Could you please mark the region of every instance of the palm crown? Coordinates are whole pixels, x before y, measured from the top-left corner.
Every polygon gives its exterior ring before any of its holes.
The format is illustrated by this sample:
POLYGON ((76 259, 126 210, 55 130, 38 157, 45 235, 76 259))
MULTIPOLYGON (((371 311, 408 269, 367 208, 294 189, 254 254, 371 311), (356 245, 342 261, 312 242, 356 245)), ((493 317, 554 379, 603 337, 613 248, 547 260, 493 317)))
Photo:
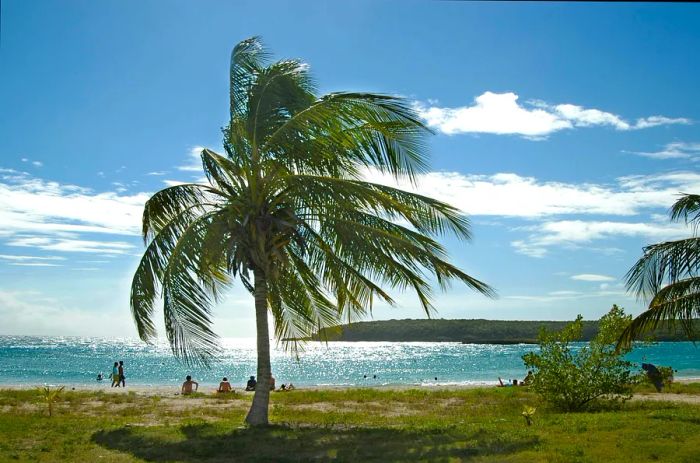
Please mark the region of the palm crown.
POLYGON ((693 321, 700 316, 700 238, 697 234, 700 223, 700 194, 685 194, 670 209, 671 221, 683 220, 692 227, 692 236, 684 239, 659 243, 646 247, 643 255, 626 275, 628 289, 644 300, 650 300, 648 309, 635 318, 621 336, 618 345, 627 346, 637 337, 664 324, 678 322, 689 337, 693 335, 693 321))
POLYGON ((270 64, 258 37, 239 43, 232 52, 230 78, 230 123, 223 129, 225 156, 204 148, 200 156, 209 185, 183 184, 161 190, 146 202, 143 217, 143 235, 147 248, 135 274, 131 294, 131 308, 141 338, 147 340, 155 337, 154 304, 159 295, 163 298, 166 333, 174 353, 188 362, 208 362, 217 351, 217 338, 211 327, 211 306, 237 276, 251 293, 262 297, 273 316, 276 339, 293 341, 323 327, 366 314, 376 297, 391 304, 393 300, 382 286, 413 289, 426 312, 431 312, 429 276, 433 276, 443 288, 453 278, 482 293, 492 295, 490 287, 448 263, 444 249, 433 237, 448 232, 468 240, 470 227, 465 217, 447 204, 420 195, 361 180, 366 168, 413 180, 426 166, 423 139, 429 133, 410 107, 397 97, 365 93, 333 93, 317 98, 305 64, 291 59, 270 64))

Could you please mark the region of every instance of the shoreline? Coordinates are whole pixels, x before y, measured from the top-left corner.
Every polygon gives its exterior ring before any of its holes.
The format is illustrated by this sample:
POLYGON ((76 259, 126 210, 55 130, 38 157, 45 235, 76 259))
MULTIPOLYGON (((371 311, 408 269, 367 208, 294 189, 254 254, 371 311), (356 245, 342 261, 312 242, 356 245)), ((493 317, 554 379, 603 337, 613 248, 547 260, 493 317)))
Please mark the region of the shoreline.
MULTIPOLYGON (((131 392, 140 395, 148 396, 163 395, 180 395, 180 385, 147 385, 139 384, 122 388, 113 388, 108 385, 88 384, 63 384, 59 383, 53 384, 0 384, 0 390, 32 390, 46 386, 55 387, 65 387, 65 391, 92 392, 100 392, 114 394, 127 394, 131 392)), ((453 384, 388 384, 366 385, 321 385, 297 386, 295 390, 304 391, 338 391, 360 389, 374 389, 399 391, 420 389, 435 390, 459 390, 497 387, 495 380, 493 383, 453 384)), ((215 393, 218 384, 207 384, 201 383, 198 392, 205 394, 210 393, 215 393)), ((673 383, 687 384, 700 383, 700 378, 676 378, 673 383)), ((252 395, 254 391, 245 391, 243 387, 234 386, 234 392, 241 394, 252 395)))

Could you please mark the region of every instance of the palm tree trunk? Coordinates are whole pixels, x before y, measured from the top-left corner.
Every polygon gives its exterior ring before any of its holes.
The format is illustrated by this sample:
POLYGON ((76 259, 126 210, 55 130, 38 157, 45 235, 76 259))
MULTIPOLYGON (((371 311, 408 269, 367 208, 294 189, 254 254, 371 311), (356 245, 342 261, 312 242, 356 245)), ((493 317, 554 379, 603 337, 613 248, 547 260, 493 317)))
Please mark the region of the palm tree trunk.
POLYGON ((250 426, 264 426, 268 424, 268 412, 270 392, 269 384, 271 375, 270 348, 268 322, 267 291, 267 283, 265 275, 261 270, 255 269, 254 274, 255 299, 257 337, 257 383, 251 407, 245 420, 250 426))

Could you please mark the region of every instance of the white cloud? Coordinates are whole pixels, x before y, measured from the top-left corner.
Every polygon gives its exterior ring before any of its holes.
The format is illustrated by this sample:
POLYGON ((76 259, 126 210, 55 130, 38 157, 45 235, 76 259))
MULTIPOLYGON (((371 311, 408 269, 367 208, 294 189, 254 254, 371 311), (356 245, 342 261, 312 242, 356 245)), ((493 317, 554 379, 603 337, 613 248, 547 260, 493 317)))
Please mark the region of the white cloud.
MULTIPOLYGON (((112 191, 98 193, 83 187, 44 180, 23 172, 3 168, 0 172, 0 238, 9 246, 25 247, 57 252, 98 253, 113 255, 130 253, 133 245, 122 240, 84 238, 84 234, 135 236, 140 234, 141 218, 145 201, 151 196, 147 193, 125 195, 112 191)), ((27 266, 55 266, 59 264, 46 262, 55 258, 51 257, 11 256, 0 256, 0 261, 8 261, 27 266)))
POLYGON ((17 266, 38 267, 60 267, 63 265, 59 264, 55 264, 46 262, 14 262, 9 264, 10 265, 17 266))
POLYGON ((0 255, 0 260, 13 261, 18 262, 41 261, 50 261, 65 260, 65 257, 57 256, 37 256, 15 255, 0 255))
POLYGON ((162 176, 168 173, 166 172, 168 171, 155 171, 145 174, 148 176, 162 176))
POLYGON ((201 151, 205 148, 201 146, 195 146, 190 150, 189 155, 189 162, 183 165, 175 167, 176 169, 181 171, 200 172, 202 171, 201 151))
POLYGON ((604 275, 594 274, 579 274, 571 276, 571 280, 575 280, 592 282, 615 281, 616 278, 604 275))
POLYGON ((633 223, 629 222, 562 220, 560 221, 548 221, 528 228, 532 233, 524 240, 517 240, 510 243, 517 252, 532 257, 543 257, 547 254, 550 247, 559 246, 578 247, 591 241, 612 238, 618 236, 641 237, 654 241, 680 238, 688 235, 688 230, 686 226, 679 224, 633 223))
POLYGON ((680 191, 700 191, 700 172, 675 172, 658 175, 621 177, 612 185, 584 183, 580 184, 538 180, 532 177, 525 177, 512 173, 500 173, 492 175, 466 175, 454 172, 432 172, 418 176, 416 187, 405 181, 397 182, 390 176, 371 171, 363 175, 366 180, 428 195, 449 203, 470 215, 503 216, 532 218, 566 214, 601 214, 631 216, 652 208, 668 208, 677 198, 680 191))
POLYGON ((451 108, 416 103, 415 108, 428 125, 446 134, 473 133, 512 134, 534 139, 542 139, 557 131, 579 127, 606 126, 619 130, 634 130, 669 124, 689 124, 690 120, 683 118, 671 118, 663 116, 652 116, 640 118, 635 122, 628 122, 618 115, 597 109, 590 109, 571 104, 551 105, 537 100, 523 104, 518 103, 519 96, 513 92, 497 93, 488 91, 475 98, 473 105, 451 108))
POLYGON ((100 241, 77 239, 60 238, 38 237, 18 237, 7 242, 7 245, 19 247, 30 247, 50 251, 113 254, 125 254, 135 247, 132 244, 118 241, 100 241))
POLYGON ((607 298, 614 297, 619 300, 634 302, 634 299, 622 290, 617 290, 613 291, 607 290, 597 290, 585 293, 573 291, 556 291, 541 295, 509 295, 503 296, 504 299, 517 301, 541 303, 550 303, 560 301, 599 298, 607 298))
POLYGON ((596 109, 586 109, 580 106, 569 104, 561 104, 553 107, 555 113, 564 120, 571 121, 574 126, 579 127, 604 126, 610 126, 618 130, 628 130, 632 128, 630 124, 617 115, 596 109))
POLYGON ((624 151, 623 152, 660 160, 671 159, 700 159, 700 143, 673 142, 665 145, 661 150, 652 152, 646 152, 624 151))
POLYGON ((420 116, 425 119, 428 125, 437 129, 446 134, 469 133, 518 134, 532 137, 543 136, 562 129, 572 128, 571 122, 562 119, 546 110, 538 108, 527 109, 517 103, 518 95, 511 93, 498 94, 490 92, 486 92, 475 98, 474 105, 455 108, 426 107, 421 105, 416 106, 420 116))
POLYGON ((578 291, 564 290, 557 290, 559 291, 554 291, 547 293, 550 296, 577 296, 582 294, 582 293, 578 291))
POLYGON ((44 164, 40 161, 32 160, 25 157, 21 158, 21 160, 24 163, 29 163, 36 167, 42 167, 43 165, 44 164))
POLYGON ((692 121, 686 118, 671 118, 663 116, 649 116, 651 117, 642 118, 638 119, 633 129, 642 129, 664 125, 669 125, 684 124, 682 125, 690 124, 692 121))
POLYGON ((144 203, 150 197, 146 192, 132 195, 121 195, 116 192, 96 193, 89 189, 73 185, 62 184, 33 177, 23 173, 9 173, 0 177, 0 221, 3 225, 3 232, 13 234, 23 232, 50 234, 65 232, 84 232, 135 235, 139 234, 140 223, 144 203))

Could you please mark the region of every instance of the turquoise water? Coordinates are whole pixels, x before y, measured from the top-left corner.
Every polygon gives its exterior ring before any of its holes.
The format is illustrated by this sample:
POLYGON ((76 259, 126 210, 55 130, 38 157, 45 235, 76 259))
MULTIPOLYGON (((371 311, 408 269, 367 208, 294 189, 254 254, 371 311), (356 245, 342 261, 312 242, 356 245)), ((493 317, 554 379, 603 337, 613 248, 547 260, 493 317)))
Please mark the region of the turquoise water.
MULTIPOLYGON (((455 384, 491 384, 502 378, 523 378, 526 372, 520 356, 538 348, 532 345, 485 345, 446 343, 337 342, 333 343, 309 343, 298 361, 283 350, 274 350, 272 354, 273 373, 278 384, 290 382, 300 386, 436 385, 455 384)), ((255 374, 256 354, 253 340, 223 340, 225 354, 210 370, 189 368, 175 360, 165 342, 152 346, 131 339, 113 340, 92 338, 0 336, 0 385, 37 385, 46 383, 77 386, 94 384, 97 373, 110 374, 113 361, 124 360, 128 385, 178 385, 188 373, 203 384, 217 384, 224 375, 235 385, 242 385, 249 376, 255 374)), ((672 366, 678 370, 677 377, 700 378, 700 347, 688 342, 679 342, 637 347, 629 356, 630 360, 672 366)))

